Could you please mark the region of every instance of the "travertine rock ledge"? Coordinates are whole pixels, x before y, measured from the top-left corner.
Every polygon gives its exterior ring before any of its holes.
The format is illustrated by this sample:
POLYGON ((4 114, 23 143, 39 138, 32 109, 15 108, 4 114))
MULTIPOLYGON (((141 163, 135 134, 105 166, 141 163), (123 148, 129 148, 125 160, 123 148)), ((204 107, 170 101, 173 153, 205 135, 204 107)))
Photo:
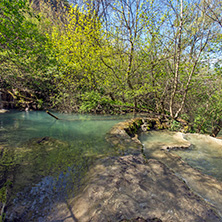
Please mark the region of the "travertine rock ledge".
MULTIPOLYGON (((129 121, 123 122, 115 125, 112 129, 107 135, 107 139, 110 143, 119 148, 125 147, 124 153, 137 154, 142 151, 145 156, 149 156, 150 158, 158 160, 165 164, 176 173, 177 176, 183 179, 192 190, 203 198, 209 203, 216 209, 218 214, 222 217, 222 183, 214 178, 202 173, 198 170, 193 168, 188 164, 182 160, 179 156, 167 151, 174 149, 183 148, 181 149, 186 149, 190 147, 191 143, 183 138, 185 135, 179 132, 175 134, 178 143, 163 146, 158 150, 152 154, 152 156, 146 154, 147 150, 142 148, 142 144, 137 138, 137 133, 143 131, 165 129, 169 128, 167 122, 162 122, 157 118, 137 118, 129 121)), ((221 141, 214 138, 211 139, 216 140, 219 144, 221 141)))
POLYGON ((108 221, 112 222, 125 221, 140 217, 152 222, 151 218, 159 218, 155 221, 194 222, 204 222, 202 221, 213 222, 222 221, 220 217, 215 213, 214 209, 198 196, 193 193, 184 182, 177 177, 172 171, 159 161, 152 159, 146 160, 141 156, 128 155, 120 157, 110 157, 102 160, 89 171, 87 179, 88 182, 84 190, 78 196, 66 203, 58 205, 55 210, 44 221, 64 221, 99 222, 108 221))
MULTIPOLYGON (((121 122, 115 125, 106 136, 106 140, 111 144, 121 150, 125 153, 131 153, 135 154, 140 152, 143 146, 139 140, 138 139, 138 135, 139 133, 144 132, 151 130, 160 130, 167 129, 169 126, 167 121, 162 120, 158 118, 144 118, 140 117, 142 118, 137 118, 125 121, 126 122, 121 122)), ((179 143, 172 144, 168 146, 159 147, 164 150, 169 150, 177 148, 183 148, 185 149, 190 147, 191 146, 190 142, 184 139, 183 138, 182 133, 178 132, 176 135, 178 142, 179 143)))

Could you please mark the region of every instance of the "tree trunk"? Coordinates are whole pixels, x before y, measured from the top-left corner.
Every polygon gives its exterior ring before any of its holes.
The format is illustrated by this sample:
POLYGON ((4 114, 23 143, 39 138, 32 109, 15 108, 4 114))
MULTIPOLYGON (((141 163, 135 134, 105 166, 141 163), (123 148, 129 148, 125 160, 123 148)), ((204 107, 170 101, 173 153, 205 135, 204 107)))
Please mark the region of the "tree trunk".
POLYGON ((178 85, 179 70, 181 54, 181 49, 182 35, 183 17, 183 0, 181 0, 180 5, 180 20, 178 34, 178 42, 176 50, 176 64, 174 78, 174 82, 173 91, 171 95, 170 102, 170 115, 172 118, 176 118, 174 117, 173 108, 174 104, 174 100, 176 93, 178 85))

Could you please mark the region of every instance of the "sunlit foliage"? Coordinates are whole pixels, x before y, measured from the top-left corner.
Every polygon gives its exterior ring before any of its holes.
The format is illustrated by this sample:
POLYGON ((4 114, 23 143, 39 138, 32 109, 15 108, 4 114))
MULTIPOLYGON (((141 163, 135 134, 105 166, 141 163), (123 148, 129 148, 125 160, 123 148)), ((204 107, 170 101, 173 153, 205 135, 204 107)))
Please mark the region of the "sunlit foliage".
POLYGON ((67 112, 96 112, 100 113, 131 112, 152 112, 167 115, 174 119, 183 117, 192 122, 197 130, 202 131, 209 129, 210 123, 213 129, 220 123, 221 100, 220 96, 221 68, 221 25, 220 21, 221 9, 217 3, 209 5, 208 1, 192 2, 183 0, 177 1, 147 1, 143 0, 129 1, 106 1, 101 6, 99 1, 75 1, 75 5, 70 5, 65 1, 53 2, 53 6, 47 1, 36 1, 40 4, 30 6, 27 0, 5 0, 0 2, 1 6, 0 13, 0 70, 1 92, 10 95, 18 106, 22 108, 43 108, 48 107, 67 112))

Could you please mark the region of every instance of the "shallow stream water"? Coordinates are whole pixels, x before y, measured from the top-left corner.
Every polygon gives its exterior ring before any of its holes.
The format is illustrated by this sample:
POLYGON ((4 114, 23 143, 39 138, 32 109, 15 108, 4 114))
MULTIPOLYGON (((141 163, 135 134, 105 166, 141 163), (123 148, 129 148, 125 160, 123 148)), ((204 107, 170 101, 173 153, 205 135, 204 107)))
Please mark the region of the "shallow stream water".
POLYGON ((133 116, 109 116, 87 115, 54 113, 60 120, 56 120, 45 112, 38 111, 40 112, 13 112, 0 114, 0 146, 1 150, 7 150, 5 162, 13 162, 15 166, 11 169, 13 176, 13 188, 14 198, 13 203, 14 207, 11 212, 24 206, 20 211, 14 214, 8 215, 8 221, 15 220, 15 214, 19 215, 18 221, 22 217, 26 221, 27 212, 32 212, 33 216, 32 219, 43 216, 41 212, 47 212, 53 204, 59 201, 63 201, 71 195, 77 194, 81 188, 83 182, 82 179, 90 166, 97 159, 104 156, 117 155, 115 149, 106 142, 105 136, 112 126, 121 121, 128 119, 133 116))
MULTIPOLYGON (((180 156, 185 161, 190 165, 195 168, 206 174, 210 175, 217 178, 218 180, 222 181, 222 140, 216 139, 206 135, 194 134, 185 134, 182 136, 192 144, 189 149, 182 149, 170 151, 180 156)), ((165 131, 150 131, 152 132, 143 133, 140 137, 141 142, 144 144, 144 148, 148 156, 152 156, 152 153, 164 145, 169 145, 173 143, 177 143, 178 139, 175 132, 165 131)))
POLYGON ((20 143, 22 143, 26 140, 33 138, 49 136, 61 140, 66 141, 70 143, 80 141, 97 143, 98 146, 97 141, 103 139, 104 141, 104 136, 114 124, 126 119, 128 117, 122 116, 106 116, 90 115, 70 114, 66 114, 54 113, 60 120, 55 119, 43 111, 34 112, 13 112, 2 114, 0 114, 0 125, 1 139, 3 142, 7 139, 7 143, 13 146, 16 146, 20 143), (5 135, 9 138, 4 138, 5 135))

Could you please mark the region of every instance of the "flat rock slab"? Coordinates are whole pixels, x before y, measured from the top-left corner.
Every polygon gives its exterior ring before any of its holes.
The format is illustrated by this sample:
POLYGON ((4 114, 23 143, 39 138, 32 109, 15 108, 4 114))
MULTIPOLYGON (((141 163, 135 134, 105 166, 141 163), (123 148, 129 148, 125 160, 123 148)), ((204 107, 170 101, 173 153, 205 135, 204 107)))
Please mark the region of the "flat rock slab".
MULTIPOLYGON (((172 170, 176 173, 178 177, 182 178, 191 189, 211 204, 217 210, 218 214, 222 217, 222 182, 219 181, 213 177, 207 175, 192 167, 178 156, 177 155, 170 152, 165 152, 161 150, 157 150, 156 152, 152 153, 151 158, 153 158, 157 159, 165 164, 172 170)), ((144 152, 145 154, 146 156, 146 152, 144 152)))
POLYGON ((62 221, 66 222, 73 221, 85 222, 122 221, 135 221, 134 218, 142 218, 141 221, 164 221, 168 222, 172 221, 201 222, 205 221, 210 222, 222 221, 212 207, 201 198, 193 193, 184 182, 180 179, 168 168, 164 164, 157 160, 152 159, 146 160, 141 156, 130 155, 119 157, 110 157, 99 161, 98 164, 91 168, 86 179, 86 187, 79 195, 65 203, 58 204, 47 218, 44 218, 44 221, 62 221))

